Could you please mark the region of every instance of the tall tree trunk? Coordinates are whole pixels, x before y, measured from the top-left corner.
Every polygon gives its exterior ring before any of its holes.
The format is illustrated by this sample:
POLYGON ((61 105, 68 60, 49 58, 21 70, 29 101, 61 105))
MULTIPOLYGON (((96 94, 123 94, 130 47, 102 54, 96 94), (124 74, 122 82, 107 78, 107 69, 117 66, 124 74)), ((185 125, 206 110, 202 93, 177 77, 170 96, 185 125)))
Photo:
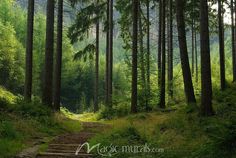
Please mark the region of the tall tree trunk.
POLYGON ((235 52, 236 54, 236 49, 235 45, 236 47, 235 42, 236 44, 235 35, 235 20, 234 22, 235 17, 234 15, 235 11, 234 4, 234 0, 231 0, 231 28, 232 40, 231 38, 232 42, 232 62, 233 70, 232 68, 233 72, 233 82, 235 82, 236 80, 236 55, 235 52))
POLYGON ((109 99, 108 86, 109 70, 109 1, 111 0, 107 0, 107 22, 106 26, 107 24, 106 28, 107 26, 106 30, 107 28, 106 37, 106 66, 105 70, 106 68, 105 72, 106 70, 105 75, 105 94, 106 92, 105 97, 105 102, 106 106, 109 106, 109 101, 108 101, 109 99))
POLYGON ((169 0, 169 30, 168 37, 169 35, 168 42, 168 93, 171 98, 173 98, 173 0, 169 0))
POLYGON ((142 21, 142 16, 141 11, 142 13, 140 2, 139 5, 139 23, 138 21, 139 25, 139 41, 140 57, 141 72, 141 76, 142 90, 142 104, 145 104, 145 108, 146 110, 148 109, 147 106, 148 106, 147 101, 147 88, 146 83, 145 68, 144 51, 143 37, 144 35, 143 36, 142 21))
POLYGON ((192 37, 192 73, 191 71, 193 77, 194 76, 194 72, 195 68, 194 70, 195 58, 194 54, 195 52, 195 45, 194 38, 195 40, 194 35, 194 19, 192 19, 191 30, 192 34, 191 39, 192 37))
POLYGON ((53 81, 53 55, 54 47, 53 49, 54 43, 54 10, 55 4, 54 0, 48 0, 47 3, 47 8, 46 33, 46 41, 45 56, 45 60, 44 75, 44 79, 43 90, 42 99, 43 103, 47 105, 52 107, 52 103, 53 81))
POLYGON ((146 111, 150 110, 149 109, 149 107, 148 106, 151 93, 150 92, 150 10, 149 6, 150 8, 150 4, 149 0, 146 0, 147 8, 147 19, 148 23, 147 28, 147 90, 146 94, 147 98, 145 99, 147 100, 146 105, 146 111))
POLYGON ((165 37, 166 29, 166 1, 164 0, 161 2, 163 3, 162 8, 162 18, 163 16, 162 21, 162 56, 161 73, 161 87, 160 91, 161 89, 160 96, 160 108, 165 108, 165 86, 166 70, 166 47, 165 49, 166 44, 165 39, 166 41, 165 37))
POLYGON ((206 0, 201 0, 200 3, 200 33, 201 57, 201 105, 200 109, 201 115, 206 116, 212 115, 214 114, 212 106, 212 89, 211 70, 210 51, 209 32, 209 26, 208 7, 208 1, 206 0))
POLYGON ((109 5, 109 50, 108 57, 109 61, 108 68, 108 75, 109 73, 108 78, 108 101, 109 107, 112 107, 112 89, 113 67, 113 0, 110 0, 109 5))
MULTIPOLYGON (((158 67, 158 81, 159 97, 161 92, 161 90, 160 92, 161 86, 161 64, 162 60, 161 58, 162 54, 161 56, 162 50, 162 17, 163 19, 162 12, 162 0, 159 0, 159 26, 158 35, 159 33, 158 38, 158 55, 157 53, 158 59, 157 63, 158 67)), ((158 102, 158 106, 160 106, 160 99, 158 102)))
POLYGON ((63 29, 63 0, 58 0, 58 11, 57 34, 57 52, 56 59, 55 72, 54 89, 54 106, 55 110, 60 110, 60 106, 61 84, 61 78, 62 60, 62 47, 63 29))
POLYGON ((221 90, 224 90, 225 88, 225 60, 224 43, 224 28, 223 24, 222 7, 222 0, 218 0, 218 16, 219 38, 219 46, 220 62, 220 74, 221 86, 221 90))
POLYGON ((24 97, 25 100, 27 101, 31 101, 32 91, 32 76, 33 58, 33 35, 34 17, 34 0, 28 0, 28 11, 27 28, 27 36, 26 53, 26 63, 25 80, 24 97))
POLYGON ((195 42, 195 67, 196 71, 195 69, 196 73, 195 78, 196 79, 196 83, 198 83, 198 50, 197 39, 197 35, 196 28, 194 32, 195 36, 194 34, 195 42))
MULTIPOLYGON (((94 101, 94 112, 97 112, 99 110, 98 103, 98 93, 99 77, 99 28, 100 30, 99 22, 99 18, 96 23, 96 52, 95 57, 96 55, 95 59, 96 57, 95 61, 96 59, 95 64, 95 86, 94 101)), ((99 12, 97 7, 97 17, 99 17, 98 12, 99 12)), ((99 4, 99 0, 97 0, 97 5, 99 4)))
POLYGON ((176 0, 176 5, 177 23, 178 33, 179 43, 180 53, 182 69, 184 82, 185 96, 186 94, 187 103, 196 103, 196 101, 194 91, 191 74, 189 62, 187 46, 186 37, 185 27, 184 14, 184 4, 183 0, 176 0))
POLYGON ((137 111, 137 56, 138 48, 137 50, 138 44, 138 16, 139 0, 133 0, 133 29, 132 50, 132 88, 131 105, 131 111, 132 113, 136 113, 137 111))

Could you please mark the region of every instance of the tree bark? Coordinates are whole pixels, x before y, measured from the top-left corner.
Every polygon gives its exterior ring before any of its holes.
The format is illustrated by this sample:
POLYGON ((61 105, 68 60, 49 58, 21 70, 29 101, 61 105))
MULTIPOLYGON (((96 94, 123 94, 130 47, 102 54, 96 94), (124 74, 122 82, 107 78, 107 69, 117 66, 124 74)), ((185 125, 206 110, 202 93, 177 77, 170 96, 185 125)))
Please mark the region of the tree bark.
POLYGON ((209 116, 214 114, 212 106, 212 89, 211 70, 210 51, 209 32, 209 24, 208 9, 208 5, 207 0, 201 0, 200 3, 200 33, 201 57, 201 104, 200 111, 201 115, 205 116, 209 116))
POLYGON ((54 95, 54 106, 55 110, 60 110, 60 105, 61 99, 60 101, 61 89, 61 78, 62 60, 62 50, 63 26, 63 0, 58 0, 58 11, 57 34, 57 52, 56 59, 55 72, 54 95))
POLYGON ((34 5, 35 1, 33 0, 28 0, 28 11, 27 28, 27 35, 26 52, 26 63, 25 80, 24 95, 24 99, 27 101, 31 101, 32 91, 32 80, 33 74, 32 76, 33 58, 33 35, 34 17, 34 5))
POLYGON ((222 0, 218 0, 218 19, 219 35, 219 47, 220 63, 220 74, 221 86, 221 90, 224 90, 225 88, 225 60, 224 43, 224 28, 223 24, 222 7, 222 0))
POLYGON ((105 75, 105 94, 106 92, 105 97, 105 102, 106 106, 109 106, 109 101, 108 101, 109 99, 108 86, 109 70, 109 1, 111 0, 107 0, 107 24, 106 28, 107 26, 106 39, 106 68, 105 72, 106 70, 105 75))
POLYGON ((198 83, 198 50, 197 39, 197 35, 196 28, 194 32, 195 36, 194 34, 195 42, 195 67, 196 71, 195 69, 196 73, 195 78, 196 79, 196 83, 198 83))
POLYGON ((235 43, 236 45, 235 36, 235 17, 234 15, 235 13, 234 0, 231 0, 231 28, 232 40, 231 38, 232 42, 232 62, 233 70, 232 68, 233 72, 233 82, 235 82, 236 80, 236 57, 235 52, 236 54, 236 49, 235 45, 236 47, 235 43))
MULTIPOLYGON (((96 55, 95 60, 95 86, 94 101, 94 112, 97 112, 99 110, 98 103, 98 93, 99 77, 99 35, 100 37, 99 32, 100 27, 99 22, 99 18, 96 23, 96 52, 95 57, 96 55)), ((97 5, 99 4, 99 0, 97 0, 97 5)), ((97 12, 97 17, 99 16, 98 13, 98 9, 97 12)))
POLYGON ((171 98, 173 98, 173 0, 169 0, 169 29, 168 33, 169 31, 168 37, 169 35, 168 42, 168 93, 171 98))
POLYGON ((178 35, 180 52, 181 62, 183 76, 185 93, 188 105, 190 103, 196 103, 196 101, 194 91, 191 74, 189 62, 187 46, 186 37, 185 27, 184 14, 184 5, 183 0, 176 0, 176 7, 177 21, 178 35))
POLYGON ((140 57, 141 73, 141 80, 142 94, 141 101, 142 99, 142 104, 145 104, 145 108, 147 111, 148 107, 146 106, 148 106, 147 99, 147 91, 145 69, 144 51, 143 37, 144 36, 143 34, 142 23, 142 19, 141 15, 142 17, 141 11, 142 13, 141 6, 139 3, 139 23, 138 21, 139 25, 139 47, 140 57))
POLYGON ((161 72, 161 87, 160 91, 161 89, 160 96, 160 108, 165 108, 165 82, 166 84, 165 80, 166 76, 165 77, 166 73, 166 47, 165 49, 166 44, 165 40, 166 26, 166 22, 165 24, 166 18, 166 1, 164 0, 162 2, 163 6, 162 4, 162 54, 161 52, 162 57, 161 72))
POLYGON ((150 91, 150 10, 149 6, 150 8, 150 4, 149 0, 146 0, 147 8, 147 19, 148 23, 147 28, 147 93, 146 91, 147 95, 146 93, 147 96, 146 101, 147 99, 146 106, 146 111, 150 110, 149 109, 148 105, 149 103, 149 99, 151 94, 150 91))
POLYGON ((109 50, 108 57, 109 61, 108 68, 108 101, 109 107, 112 107, 112 88, 113 72, 113 0, 110 0, 109 5, 109 50))
MULTIPOLYGON (((159 0, 159 26, 158 35, 159 33, 158 38, 158 55, 157 53, 158 59, 157 63, 158 65, 158 87, 160 91, 161 85, 161 60, 162 44, 162 0, 159 0)), ((158 104, 159 106, 160 102, 160 100, 158 104)))
POLYGON ((43 103, 51 107, 52 107, 52 103, 53 81, 53 64, 54 38, 54 10, 55 4, 54 0, 48 0, 47 3, 47 8, 46 33, 46 43, 45 54, 45 58, 44 77, 44 81, 43 88, 42 99, 43 103))
POLYGON ((132 45, 132 88, 131 105, 131 112, 133 113, 137 113, 137 55, 138 49, 137 51, 138 43, 138 16, 139 0, 133 0, 133 26, 132 45))

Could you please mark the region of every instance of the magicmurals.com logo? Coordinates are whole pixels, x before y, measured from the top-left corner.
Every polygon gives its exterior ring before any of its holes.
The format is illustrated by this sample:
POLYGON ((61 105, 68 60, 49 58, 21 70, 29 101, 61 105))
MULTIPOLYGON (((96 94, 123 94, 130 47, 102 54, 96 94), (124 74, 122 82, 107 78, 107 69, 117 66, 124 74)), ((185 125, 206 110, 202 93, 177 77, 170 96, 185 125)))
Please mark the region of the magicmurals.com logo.
POLYGON ((88 149, 84 151, 88 154, 90 154, 95 151, 98 155, 106 157, 111 157, 117 154, 122 153, 138 154, 139 153, 163 153, 164 151, 164 149, 162 148, 155 148, 151 147, 147 144, 141 145, 131 145, 117 146, 112 144, 108 146, 102 146, 100 143, 92 146, 90 148, 90 144, 87 142, 78 147, 76 151, 75 155, 80 155, 78 154, 82 151, 80 150, 88 149))

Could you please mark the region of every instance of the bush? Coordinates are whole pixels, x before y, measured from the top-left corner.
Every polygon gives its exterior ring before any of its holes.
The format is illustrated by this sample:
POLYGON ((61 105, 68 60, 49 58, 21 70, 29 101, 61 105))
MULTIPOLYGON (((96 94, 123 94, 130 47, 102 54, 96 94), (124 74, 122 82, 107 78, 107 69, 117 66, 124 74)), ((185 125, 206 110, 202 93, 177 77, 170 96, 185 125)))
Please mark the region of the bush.
POLYGON ((7 121, 3 121, 1 122, 0 123, 0 137, 4 138, 15 139, 17 137, 18 133, 17 134, 16 130, 11 122, 7 121))
POLYGON ((6 98, 0 97, 0 109, 6 109, 8 107, 9 103, 9 102, 6 98))
POLYGON ((43 105, 38 101, 37 100, 30 102, 26 102, 22 100, 18 100, 17 103, 18 104, 14 107, 14 111, 21 114, 22 115, 28 117, 33 117, 38 118, 43 117, 47 117, 52 115, 52 111, 48 107, 43 105))
POLYGON ((128 106, 124 104, 120 104, 116 106, 115 106, 112 108, 105 107, 101 109, 99 115, 98 114, 98 119, 105 119, 109 120, 114 118, 127 116, 129 114, 129 110, 130 110, 129 106, 128 106))

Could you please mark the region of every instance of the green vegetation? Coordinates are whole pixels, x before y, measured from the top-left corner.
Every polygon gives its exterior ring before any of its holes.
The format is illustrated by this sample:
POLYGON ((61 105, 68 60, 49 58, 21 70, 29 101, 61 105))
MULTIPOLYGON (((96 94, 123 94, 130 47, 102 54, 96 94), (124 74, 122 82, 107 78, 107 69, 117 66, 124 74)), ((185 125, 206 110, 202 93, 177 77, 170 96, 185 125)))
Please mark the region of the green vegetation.
POLYGON ((166 158, 183 157, 194 158, 192 157, 211 158, 231 157, 236 154, 236 148, 235 144, 236 140, 236 125, 235 127, 236 106, 235 101, 236 89, 236 85, 229 85, 230 88, 223 92, 218 91, 214 97, 214 107, 216 115, 210 118, 200 117, 198 112, 191 109, 184 103, 173 104, 178 109, 170 112, 160 112, 142 113, 112 120, 105 122, 111 125, 113 129, 107 131, 105 135, 103 134, 97 136, 89 141, 93 144, 101 143, 104 146, 115 145, 119 146, 134 145, 144 145, 146 142, 150 147, 159 148, 163 148, 165 152, 156 153, 154 154, 150 153, 146 154, 142 153, 133 154, 122 153, 122 152, 112 157, 157 157, 157 156, 166 158))
POLYGON ((14 156, 25 148, 31 146, 35 143, 40 143, 40 141, 46 141, 42 145, 42 149, 47 147, 47 142, 53 138, 53 137, 63 133, 72 132, 78 132, 81 128, 80 124, 77 120, 69 118, 62 113, 54 113, 49 109, 45 106, 42 105, 36 100, 31 103, 26 103, 22 101, 22 98, 16 96, 2 88, 0 90, 1 97, 0 102, 0 149, 1 157, 10 158, 14 156))

